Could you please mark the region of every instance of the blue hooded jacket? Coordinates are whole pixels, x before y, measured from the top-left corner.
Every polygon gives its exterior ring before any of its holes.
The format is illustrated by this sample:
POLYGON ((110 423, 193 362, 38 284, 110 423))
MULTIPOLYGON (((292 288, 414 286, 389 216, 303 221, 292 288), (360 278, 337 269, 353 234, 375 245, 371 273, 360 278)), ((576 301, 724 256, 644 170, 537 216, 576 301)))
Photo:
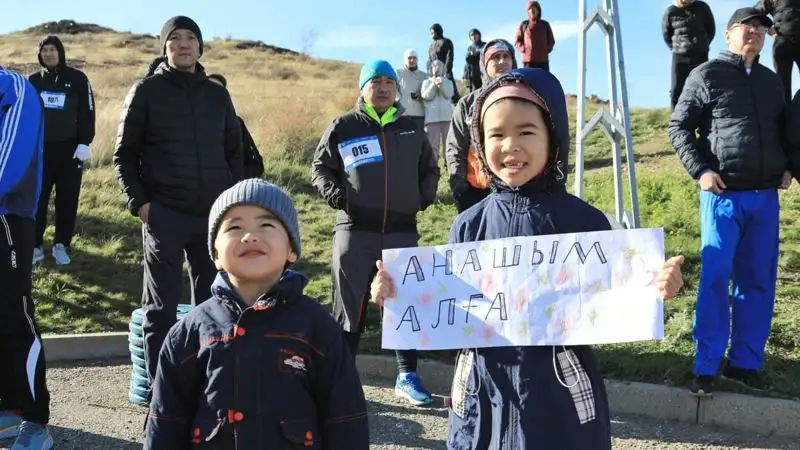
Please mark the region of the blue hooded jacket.
MULTIPOLYGON (((501 450, 605 450, 611 448, 610 420, 605 386, 595 357, 589 346, 560 347, 527 346, 470 349, 460 351, 453 383, 452 404, 449 414, 448 450, 496 449, 501 450)), ((450 244, 502 238, 610 230, 611 226, 605 214, 582 200, 568 193, 558 178, 563 177, 559 153, 569 151, 569 127, 564 92, 558 80, 545 69, 515 69, 496 79, 479 94, 474 107, 478 111, 489 92, 502 83, 521 82, 530 86, 543 99, 549 110, 551 146, 548 170, 521 187, 511 188, 492 175, 492 194, 459 215, 450 230, 450 244)), ((478 113, 473 121, 472 135, 479 157, 486 168, 478 113)))
POLYGON ((368 450, 369 432, 365 398, 356 367, 336 322, 320 304, 302 293, 308 279, 298 272, 287 270, 274 288, 248 307, 237 295, 225 273, 220 272, 212 286, 213 297, 195 308, 171 329, 161 350, 145 432, 144 450, 188 450, 195 447, 221 450, 303 448, 318 450, 368 450))
POLYGON ((25 77, 18 73, 0 69, 0 215, 14 215, 30 219, 34 218, 41 189, 43 140, 44 136, 44 123, 42 102, 38 92, 25 77))

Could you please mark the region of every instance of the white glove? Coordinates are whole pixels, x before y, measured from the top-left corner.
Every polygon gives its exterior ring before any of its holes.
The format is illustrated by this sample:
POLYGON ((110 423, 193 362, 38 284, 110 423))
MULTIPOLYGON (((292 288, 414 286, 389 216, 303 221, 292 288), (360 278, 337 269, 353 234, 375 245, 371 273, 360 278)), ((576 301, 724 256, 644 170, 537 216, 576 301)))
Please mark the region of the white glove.
POLYGON ((75 154, 74 152, 73 158, 80 160, 82 163, 88 160, 90 155, 90 151, 88 146, 84 144, 79 144, 76 149, 75 154))

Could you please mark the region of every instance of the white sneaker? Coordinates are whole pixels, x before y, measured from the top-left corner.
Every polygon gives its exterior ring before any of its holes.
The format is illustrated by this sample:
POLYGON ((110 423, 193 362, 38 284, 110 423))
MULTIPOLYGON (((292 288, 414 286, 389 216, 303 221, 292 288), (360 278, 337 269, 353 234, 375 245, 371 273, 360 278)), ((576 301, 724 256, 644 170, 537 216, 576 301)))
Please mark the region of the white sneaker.
POLYGON ((57 265, 66 265, 70 264, 71 260, 63 244, 59 243, 55 244, 52 250, 52 254, 55 260, 57 265))
POLYGON ((33 257, 32 262, 34 266, 42 261, 43 261, 45 256, 41 247, 35 247, 33 253, 33 257))

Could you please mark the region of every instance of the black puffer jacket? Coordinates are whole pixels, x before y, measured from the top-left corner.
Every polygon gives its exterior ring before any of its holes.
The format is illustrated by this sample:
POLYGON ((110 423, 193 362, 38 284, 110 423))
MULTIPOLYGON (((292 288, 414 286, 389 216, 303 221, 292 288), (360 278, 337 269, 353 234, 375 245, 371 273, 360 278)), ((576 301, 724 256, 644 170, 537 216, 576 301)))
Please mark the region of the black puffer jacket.
POLYGON ((753 6, 767 14, 773 16, 774 25, 778 35, 793 38, 800 38, 800 0, 760 0, 753 6))
POLYGON ((122 187, 128 209, 136 216, 142 205, 154 201, 174 210, 192 215, 207 216, 213 202, 221 192, 243 178, 243 151, 241 127, 228 92, 222 87, 208 80, 202 66, 192 75, 173 70, 165 63, 161 63, 152 75, 139 81, 133 86, 125 100, 113 158, 118 179, 122 187))
POLYGON ((677 55, 695 59, 707 59, 710 45, 715 35, 715 21, 710 7, 703 1, 697 0, 686 6, 682 7, 673 4, 668 7, 663 17, 662 30, 664 39, 668 47, 677 55))
POLYGON ((749 76, 746 71, 743 57, 723 50, 717 58, 702 64, 692 71, 686 82, 683 93, 674 110, 669 123, 668 132, 671 143, 689 174, 697 180, 706 168, 719 173, 729 190, 750 190, 776 187, 780 185, 783 171, 791 169, 790 160, 794 159, 793 152, 787 142, 786 128, 788 111, 780 78, 771 70, 755 62, 749 76))

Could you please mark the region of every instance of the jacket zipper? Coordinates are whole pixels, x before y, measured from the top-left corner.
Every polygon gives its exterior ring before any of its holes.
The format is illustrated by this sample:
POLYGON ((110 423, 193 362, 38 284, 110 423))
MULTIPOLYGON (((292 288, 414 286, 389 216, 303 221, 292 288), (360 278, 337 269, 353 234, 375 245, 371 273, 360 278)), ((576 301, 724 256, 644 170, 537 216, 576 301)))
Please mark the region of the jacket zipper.
MULTIPOLYGON (((763 148, 762 138, 761 119, 758 108, 757 101, 757 97, 754 92, 752 78, 755 74, 752 68, 749 76, 744 68, 747 77, 756 118, 758 134, 759 149, 763 148)), ((764 176, 763 174, 764 170, 764 151, 759 151, 759 178, 756 184, 756 189, 759 188, 764 176)))
POLYGON ((195 118, 195 111, 190 90, 191 86, 187 83, 186 90, 187 96, 187 100, 190 109, 192 126, 197 160, 197 189, 195 190, 197 202, 199 205, 201 201, 202 183, 202 169, 201 167, 202 161, 197 131, 197 126, 195 118))
POLYGON ((383 125, 381 125, 381 135, 383 147, 384 159, 384 202, 383 221, 381 231, 381 233, 385 233, 386 226, 388 213, 388 146, 386 143, 386 138, 383 125))

